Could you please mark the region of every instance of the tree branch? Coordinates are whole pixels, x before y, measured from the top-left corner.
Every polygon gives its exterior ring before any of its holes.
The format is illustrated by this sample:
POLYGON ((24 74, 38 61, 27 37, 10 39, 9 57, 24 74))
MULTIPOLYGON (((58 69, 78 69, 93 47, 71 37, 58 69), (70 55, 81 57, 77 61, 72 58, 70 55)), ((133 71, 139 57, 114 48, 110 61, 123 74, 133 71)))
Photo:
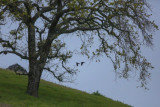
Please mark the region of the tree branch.
POLYGON ((18 52, 16 52, 16 48, 14 47, 13 46, 9 41, 5 40, 4 41, 1 37, 0 40, 0 42, 4 48, 5 47, 11 49, 11 51, 9 50, 1 51, 0 54, 3 54, 12 53, 22 58, 23 59, 28 59, 28 57, 23 55, 18 52))
POLYGON ((4 51, 0 51, 0 54, 4 54, 11 53, 16 55, 23 59, 28 59, 26 60, 30 59, 28 57, 21 54, 15 51, 11 51, 8 50, 4 51))
POLYGON ((69 30, 65 30, 61 32, 61 34, 66 33, 71 33, 75 32, 79 30, 80 31, 90 31, 102 29, 99 27, 95 28, 85 27, 76 27, 74 28, 69 30))
POLYGON ((53 71, 48 67, 49 68, 44 68, 44 70, 46 70, 51 73, 52 73, 52 74, 58 81, 63 82, 63 78, 61 77, 66 73, 59 74, 61 75, 56 75, 54 71, 53 71))
POLYGON ((13 46, 9 41, 5 40, 4 41, 1 37, 0 40, 0 42, 4 48, 5 47, 12 49, 14 51, 15 51, 15 47, 13 47, 13 46), (4 44, 3 45, 3 43, 4 43, 4 44))

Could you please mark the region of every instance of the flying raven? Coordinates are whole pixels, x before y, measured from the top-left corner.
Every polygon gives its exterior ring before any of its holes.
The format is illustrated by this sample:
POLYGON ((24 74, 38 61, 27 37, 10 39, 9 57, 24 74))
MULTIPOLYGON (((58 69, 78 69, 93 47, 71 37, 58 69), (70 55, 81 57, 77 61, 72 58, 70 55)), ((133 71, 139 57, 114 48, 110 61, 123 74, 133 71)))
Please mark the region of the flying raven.
POLYGON ((80 63, 76 62, 77 67, 80 63))
POLYGON ((84 63, 86 62, 81 62, 81 67, 84 63))

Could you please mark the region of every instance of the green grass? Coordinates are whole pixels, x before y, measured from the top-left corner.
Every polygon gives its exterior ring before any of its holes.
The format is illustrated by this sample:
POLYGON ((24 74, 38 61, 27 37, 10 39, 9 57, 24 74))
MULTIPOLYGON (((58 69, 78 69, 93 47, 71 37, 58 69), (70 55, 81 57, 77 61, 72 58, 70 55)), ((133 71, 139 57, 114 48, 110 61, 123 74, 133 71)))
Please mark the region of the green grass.
POLYGON ((90 94, 74 89, 69 88, 64 86, 59 85, 49 82, 42 80, 41 81, 39 91, 39 98, 35 98, 26 94, 27 80, 28 77, 27 76, 23 76, 15 75, 15 73, 11 71, 0 69, 0 107, 2 106, 7 107, 130 107, 130 106, 114 100, 101 96, 90 94))

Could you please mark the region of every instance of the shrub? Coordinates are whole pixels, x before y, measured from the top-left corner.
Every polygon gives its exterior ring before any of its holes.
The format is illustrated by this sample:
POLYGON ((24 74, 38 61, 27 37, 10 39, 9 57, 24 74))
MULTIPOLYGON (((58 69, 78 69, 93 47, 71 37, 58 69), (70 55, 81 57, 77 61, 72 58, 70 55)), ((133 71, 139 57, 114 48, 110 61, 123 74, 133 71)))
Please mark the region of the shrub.
POLYGON ((100 93, 99 93, 98 89, 97 91, 92 93, 93 95, 100 96, 104 96, 100 93))

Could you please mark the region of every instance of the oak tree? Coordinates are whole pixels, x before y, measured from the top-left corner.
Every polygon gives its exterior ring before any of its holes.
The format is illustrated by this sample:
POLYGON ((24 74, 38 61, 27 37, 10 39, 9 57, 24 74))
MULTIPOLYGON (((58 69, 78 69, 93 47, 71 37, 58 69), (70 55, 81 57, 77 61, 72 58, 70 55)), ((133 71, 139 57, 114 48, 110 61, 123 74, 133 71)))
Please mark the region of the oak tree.
POLYGON ((38 91, 40 80, 43 70, 46 70, 52 73, 54 77, 60 81, 64 81, 66 75, 72 75, 76 74, 76 70, 69 67, 67 67, 67 62, 74 54, 74 52, 65 49, 65 43, 59 38, 66 35, 73 35, 73 32, 78 39, 82 36, 89 40, 87 41, 82 41, 81 53, 85 55, 90 59, 100 57, 98 56, 104 55, 112 61, 114 70, 118 73, 120 77, 128 78, 130 72, 134 69, 139 73, 139 79, 142 86, 145 86, 150 75, 150 71, 153 67, 141 53, 141 46, 143 45, 152 46, 152 32, 158 29, 154 21, 149 20, 151 14, 148 14, 150 7, 145 0, 123 0, 0 0, 0 28, 1 26, 0 43, 1 48, 0 50, 0 54, 6 54, 10 53, 18 56, 21 58, 29 61, 29 67, 28 82, 27 93, 32 96, 38 97, 38 91), (92 50, 88 49, 94 44, 95 37, 98 44, 96 49, 92 50), (14 25, 10 30, 4 30, 5 26, 9 26, 14 25), (63 70, 59 70, 59 67, 63 68, 63 70), (54 64, 50 64, 51 62, 55 62, 54 64))

